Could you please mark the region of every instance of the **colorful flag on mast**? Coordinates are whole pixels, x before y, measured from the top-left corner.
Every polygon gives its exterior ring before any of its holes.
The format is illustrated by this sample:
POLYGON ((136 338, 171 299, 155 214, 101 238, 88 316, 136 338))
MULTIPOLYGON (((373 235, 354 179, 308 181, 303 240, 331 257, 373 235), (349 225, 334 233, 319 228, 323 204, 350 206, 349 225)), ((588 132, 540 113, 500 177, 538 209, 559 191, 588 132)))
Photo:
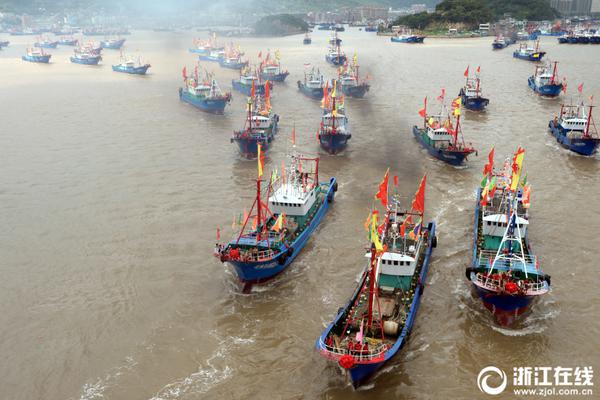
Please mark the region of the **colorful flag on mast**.
POLYGON ((464 77, 468 77, 469 75, 469 67, 468 65, 464 73, 464 77))
POLYGON ((418 190, 415 195, 415 197, 412 203, 412 209, 422 214, 424 213, 425 201, 425 193, 426 179, 426 175, 424 175, 421 182, 418 190))
POLYGON ((379 186, 379 189, 375 197, 375 198, 380 200, 383 206, 387 209, 388 203, 388 187, 389 171, 389 167, 386 171, 386 172, 382 181, 379 186))
POLYGON ((423 108, 419 110, 419 115, 424 118, 426 117, 427 99, 427 95, 424 99, 424 106, 423 108))
POLYGON ((378 213, 375 209, 373 212, 372 219, 371 224, 372 222, 371 229, 371 240, 375 246, 376 250, 378 251, 382 251, 383 247, 380 241, 378 232, 377 231, 377 219, 378 213))
POLYGON ((262 146, 259 142, 258 147, 258 158, 257 156, 258 164, 258 178, 261 178, 263 175, 264 160, 264 156, 262 153, 262 146))
POLYGON ((583 83, 581 83, 578 87, 578 92, 581 93, 583 92, 583 83))

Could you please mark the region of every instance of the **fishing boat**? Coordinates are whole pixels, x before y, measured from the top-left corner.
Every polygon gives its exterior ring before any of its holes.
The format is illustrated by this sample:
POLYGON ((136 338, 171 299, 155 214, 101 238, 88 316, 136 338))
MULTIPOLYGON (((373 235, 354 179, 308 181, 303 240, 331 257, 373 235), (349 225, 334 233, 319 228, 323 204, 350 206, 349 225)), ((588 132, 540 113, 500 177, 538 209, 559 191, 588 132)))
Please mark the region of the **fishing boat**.
POLYGON ((8 41, 0 41, 0 50, 2 47, 6 47, 11 43, 8 41))
POLYGON ((326 61, 331 64, 338 66, 344 65, 346 63, 347 59, 346 55, 345 54, 341 49, 340 45, 339 44, 334 46, 330 46, 329 50, 325 57, 326 61))
POLYGON ((350 132, 348 118, 345 114, 344 99, 342 95, 338 100, 337 91, 337 84, 335 80, 331 94, 329 94, 327 84, 324 90, 324 96, 322 101, 323 113, 317 135, 320 145, 325 151, 332 155, 337 154, 344 150, 347 146, 348 141, 352 136, 350 132))
POLYGON ((258 159, 258 177, 256 181, 256 195, 250 210, 243 218, 240 231, 235 238, 225 245, 217 244, 215 255, 222 263, 232 265, 238 277, 245 284, 244 293, 250 290, 252 284, 264 282, 274 277, 286 269, 300 253, 324 217, 333 201, 338 186, 335 178, 331 178, 328 182, 319 182, 319 158, 310 158, 300 155, 292 154, 290 166, 281 171, 281 177, 274 173, 266 182, 266 191, 263 187, 263 158, 262 153, 258 159), (265 190, 268 201, 264 201, 262 197, 265 190))
POLYGON ((52 41, 48 39, 42 39, 44 40, 40 40, 34 43, 34 47, 41 48, 55 49, 58 45, 58 41, 52 41))
POLYGON ((121 57, 121 63, 111 66, 113 71, 118 72, 139 75, 144 75, 148 72, 146 71, 152 66, 148 63, 142 63, 140 56, 137 60, 131 58, 127 58, 121 57))
POLYGON ((201 55, 207 55, 211 52, 212 46, 210 42, 197 40, 194 40, 194 47, 189 48, 189 52, 201 55))
POLYGON ((304 39, 303 38, 303 43, 304 45, 308 45, 312 43, 312 40, 309 34, 307 33, 306 32, 304 39))
POLYGON ((224 49, 211 49, 208 54, 202 54, 198 57, 200 61, 220 62, 225 57, 225 53, 224 49))
POLYGON ((320 30, 331 30, 334 25, 333 23, 321 23, 318 27, 317 29, 320 30))
POLYGON ((59 38, 58 43, 59 45, 72 46, 77 46, 79 42, 78 39, 72 38, 73 37, 69 38, 64 37, 60 39, 59 38))
POLYGON ((352 65, 347 63, 339 69, 337 87, 341 89, 342 93, 346 96, 357 98, 363 98, 366 93, 370 90, 370 85, 364 80, 361 82, 359 78, 359 68, 357 56, 355 53, 353 59, 352 65))
POLYGON ((44 53, 43 49, 39 48, 28 48, 26 51, 26 55, 22 55, 22 60, 30 62, 39 63, 49 63, 51 56, 51 54, 44 53))
MULTIPOLYGON (((254 86, 256 94, 264 95, 265 91, 265 85, 257 75, 255 71, 253 71, 248 67, 244 67, 240 72, 240 78, 232 80, 232 85, 233 89, 239 91, 247 96, 251 96, 251 91, 253 86, 254 86)), ((272 89, 272 83, 269 81, 270 89, 272 89)))
POLYGON ((367 25, 364 30, 366 32, 378 32, 378 26, 372 25, 367 25))
POLYGON ((100 55, 102 51, 102 47, 98 44, 92 43, 94 42, 90 42, 84 45, 81 45, 73 50, 77 53, 89 53, 93 54, 100 55))
POLYGON ((407 29, 403 29, 399 31, 394 35, 390 38, 391 42, 400 43, 409 43, 413 44, 418 43, 424 43, 425 36, 413 34, 411 30, 407 29))
POLYGON ((521 180, 522 165, 525 152, 520 146, 512 160, 506 160, 503 170, 499 173, 493 172, 493 148, 490 154, 489 161, 484 168, 484 177, 476 200, 474 225, 473 258, 471 266, 466 268, 466 277, 471 283, 472 289, 481 299, 484 305, 493 315, 497 323, 502 326, 511 326, 528 310, 535 299, 549 292, 551 280, 549 276, 543 273, 538 260, 531 248, 528 236, 530 196, 531 188, 526 182, 521 180))
POLYGON ((103 40, 100 42, 100 46, 104 49, 121 49, 126 40, 127 39, 106 39, 108 40, 103 40))
POLYGON ((248 61, 243 61, 242 59, 243 53, 237 48, 233 48, 233 45, 224 50, 224 55, 219 61, 220 67, 231 69, 240 70, 248 65, 248 61))
POLYGON ((372 211, 365 225, 370 232, 370 249, 365 256, 369 260, 349 301, 343 306, 318 339, 315 346, 320 355, 340 366, 355 388, 365 383, 406 345, 423 295, 433 249, 437 246, 436 225, 434 221, 424 224, 426 177, 422 179, 410 211, 402 209, 398 195, 393 195, 389 205, 387 198, 387 172, 378 194, 386 210, 382 223, 378 228, 378 210, 372 211))
POLYGON ((278 50, 275 53, 275 58, 273 59, 270 58, 270 53, 267 53, 265 60, 261 62, 260 67, 260 78, 265 81, 268 80, 271 82, 284 82, 289 74, 287 70, 284 71, 281 67, 280 58, 280 54, 278 50))
POLYGON ((534 48, 526 43, 520 44, 519 49, 513 52, 513 57, 516 58, 529 61, 541 61, 546 52, 539 50, 539 40, 537 40, 534 48))
POLYGON ((451 113, 447 113, 444 101, 444 92, 442 92, 441 101, 441 109, 439 115, 427 115, 427 99, 425 97, 424 108, 419 111, 419 115, 423 117, 423 129, 416 126, 413 127, 413 133, 415 137, 424 148, 433 156, 449 164, 456 166, 462 165, 467 159, 469 155, 477 151, 470 145, 465 144, 460 125, 461 108, 462 98, 459 97, 453 101, 451 113), (459 133, 461 137, 459 141, 459 133))
POLYGON ((489 105, 489 99, 482 97, 480 78, 480 67, 477 68, 475 76, 471 78, 469 75, 469 66, 464 73, 466 82, 463 88, 460 89, 459 95, 465 108, 472 111, 482 111, 489 105))
POLYGON ((594 122, 592 118, 593 105, 585 106, 581 100, 579 104, 561 105, 561 109, 559 115, 555 116, 553 120, 549 121, 549 129, 559 143, 564 147, 578 154, 588 156, 593 155, 597 150, 600 143, 600 138, 594 122))
POLYGON ((345 31, 345 27, 341 24, 335 24, 332 29, 336 32, 343 32, 345 31))
POLYGON ((545 97, 555 97, 559 96, 564 86, 562 82, 558 81, 557 72, 557 62, 556 62, 541 66, 536 66, 534 74, 528 78, 528 84, 531 89, 538 94, 545 97))
POLYGON ((514 43, 514 41, 501 35, 498 35, 494 40, 492 44, 492 46, 494 50, 498 50, 503 49, 514 43))
POLYGON ((305 95, 314 99, 323 99, 325 81, 324 83, 323 76, 318 69, 313 66, 311 71, 307 73, 305 70, 304 75, 304 81, 297 80, 298 89, 305 95))
POLYGON ((198 68, 196 65, 193 76, 187 76, 187 67, 184 67, 182 72, 184 84, 183 88, 179 87, 179 96, 181 100, 190 104, 204 111, 217 114, 223 114, 225 107, 231 100, 231 93, 223 93, 220 88, 214 76, 206 71, 204 78, 200 80, 198 74, 198 68))
POLYGON ((337 32, 334 31, 328 41, 330 47, 336 47, 342 44, 342 39, 338 37, 338 36, 337 32))
POLYGON ((97 65, 102 58, 100 54, 91 53, 87 52, 75 52, 73 56, 70 57, 70 62, 74 63, 86 65, 97 65))

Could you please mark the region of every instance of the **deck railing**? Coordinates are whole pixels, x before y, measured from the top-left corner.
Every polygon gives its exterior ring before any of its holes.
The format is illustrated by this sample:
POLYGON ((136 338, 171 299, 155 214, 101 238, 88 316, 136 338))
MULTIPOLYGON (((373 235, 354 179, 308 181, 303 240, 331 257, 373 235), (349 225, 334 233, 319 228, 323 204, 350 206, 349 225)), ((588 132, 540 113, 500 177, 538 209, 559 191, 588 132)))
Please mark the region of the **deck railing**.
MULTIPOLYGON (((537 269, 537 257, 534 255, 524 255, 525 266, 521 260, 514 258, 510 259, 505 259, 499 258, 494 264, 494 268, 505 269, 514 269, 519 266, 523 268, 524 271, 527 266, 532 266, 537 269)), ((481 267, 489 268, 492 264, 496 256, 496 251, 490 250, 482 250, 479 255, 478 266, 481 267)))
POLYGON ((350 355, 357 361, 370 361, 374 359, 382 358, 384 354, 388 349, 388 345, 382 344, 376 348, 365 350, 367 351, 360 350, 356 351, 327 345, 321 338, 319 341, 322 349, 331 354, 337 356, 350 355))

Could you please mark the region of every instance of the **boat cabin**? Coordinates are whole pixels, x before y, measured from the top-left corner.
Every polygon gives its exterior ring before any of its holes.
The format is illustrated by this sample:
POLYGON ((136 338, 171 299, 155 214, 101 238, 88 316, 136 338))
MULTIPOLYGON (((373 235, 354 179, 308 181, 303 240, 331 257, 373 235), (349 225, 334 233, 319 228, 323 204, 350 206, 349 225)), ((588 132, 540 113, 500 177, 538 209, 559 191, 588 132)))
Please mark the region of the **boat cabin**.
POLYGON ((448 147, 453 140, 453 136, 450 134, 446 128, 442 127, 435 128, 429 125, 428 126, 427 133, 427 137, 429 138, 431 146, 438 149, 442 149, 448 147))
POLYGON ((278 73, 279 67, 275 65, 268 65, 263 68, 263 73, 266 75, 277 75, 278 73))
POLYGON ((307 215, 316 200, 317 193, 315 187, 301 187, 288 182, 280 186, 269 199, 269 207, 273 214, 279 214, 284 213, 289 216, 297 216, 299 217, 307 215))
POLYGON ((336 128, 344 128, 347 122, 347 118, 345 115, 338 112, 337 116, 334 118, 332 114, 333 113, 328 113, 322 116, 322 123, 324 127, 329 127, 333 125, 334 119, 336 128))
POLYGON ((306 87, 312 89, 318 89, 322 87, 322 80, 313 79, 311 80, 307 80, 306 83, 306 87))
POLYGON ((259 115, 252 115, 252 128, 255 129, 269 129, 271 125, 271 118, 259 115))
MULTIPOLYGON (((415 258, 407 254, 392 252, 385 252, 381 257, 379 266, 378 285, 382 291, 392 291, 396 289, 401 289, 402 291, 406 291, 410 289, 412 278, 416 268, 416 262, 415 258)), ((415 252, 414 246, 410 247, 409 252, 414 254, 415 252)))
MULTIPOLYGON (((487 215, 484 215, 482 220, 483 226, 483 234, 484 238, 483 249, 490 250, 497 250, 499 247, 503 236, 508 226, 508 219, 506 214, 491 214, 487 215)), ((516 218, 517 225, 520 231, 521 237, 525 237, 527 232, 528 220, 518 216, 516 218)), ((515 241, 514 245, 517 247, 512 250, 519 251, 518 245, 515 241)))
POLYGON ((340 82, 342 86, 357 86, 357 81, 355 77, 351 75, 346 75, 341 77, 340 82))
POLYGON ((578 131, 582 132, 585 131, 587 124, 587 118, 584 118, 575 116, 573 117, 561 118, 560 123, 561 127, 565 130, 570 131, 578 131))
MULTIPOLYGON (((258 81, 258 79, 256 76, 250 75, 241 75, 240 78, 240 83, 243 85, 251 86, 253 81, 258 81)), ((255 83, 258 84, 258 82, 255 83)))

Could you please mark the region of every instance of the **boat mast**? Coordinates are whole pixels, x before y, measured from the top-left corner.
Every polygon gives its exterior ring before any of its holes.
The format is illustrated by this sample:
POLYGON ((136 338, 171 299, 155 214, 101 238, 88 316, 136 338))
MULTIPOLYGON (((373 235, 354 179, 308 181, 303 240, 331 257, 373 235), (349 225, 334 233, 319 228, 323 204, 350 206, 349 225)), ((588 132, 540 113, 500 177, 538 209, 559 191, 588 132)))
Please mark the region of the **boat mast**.
POLYGON ((257 244, 260 242, 262 230, 261 225, 261 182, 261 178, 257 178, 257 192, 256 196, 257 212, 257 244))
POLYGON ((589 109, 589 113, 587 117, 586 129, 585 130, 584 136, 587 137, 589 136, 589 131, 592 115, 592 109, 593 107, 590 103, 589 109))
POLYGON ((557 66, 557 62, 554 62, 554 66, 551 80, 551 84, 554 84, 555 80, 557 66))
POLYGON ((377 261, 375 246, 373 243, 371 246, 371 255, 369 276, 370 284, 369 290, 368 307, 367 331, 371 330, 373 315, 373 304, 375 292, 375 273, 377 261))

